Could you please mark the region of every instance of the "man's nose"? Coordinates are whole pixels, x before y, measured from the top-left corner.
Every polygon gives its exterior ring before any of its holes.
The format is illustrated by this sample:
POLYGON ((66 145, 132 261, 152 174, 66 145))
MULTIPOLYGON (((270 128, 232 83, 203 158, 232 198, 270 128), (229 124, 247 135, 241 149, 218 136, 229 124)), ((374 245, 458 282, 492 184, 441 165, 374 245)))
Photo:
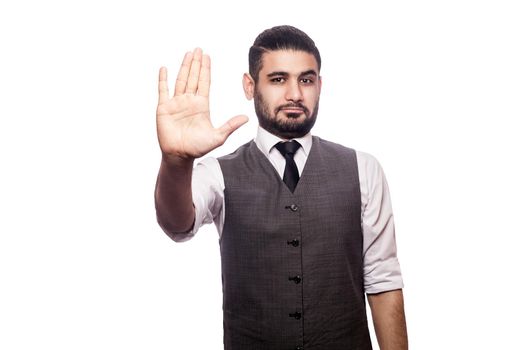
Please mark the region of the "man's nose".
POLYGON ((287 86, 286 95, 285 97, 287 101, 302 101, 303 99, 302 91, 300 86, 298 82, 290 81, 289 82, 287 86))

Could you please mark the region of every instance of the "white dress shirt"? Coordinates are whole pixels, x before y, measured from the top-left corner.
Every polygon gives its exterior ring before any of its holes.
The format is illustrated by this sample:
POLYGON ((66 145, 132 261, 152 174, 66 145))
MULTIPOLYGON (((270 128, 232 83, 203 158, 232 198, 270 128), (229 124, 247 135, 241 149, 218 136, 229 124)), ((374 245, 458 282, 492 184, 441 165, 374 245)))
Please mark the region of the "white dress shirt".
MULTIPOLYGON (((361 194, 361 220, 363 235, 363 252, 364 286, 365 292, 371 294, 403 288, 403 283, 396 248, 394 223, 388 186, 381 166, 373 156, 362 152, 356 151, 361 194)), ((206 158, 196 165, 193 170, 192 183, 192 192, 195 209, 195 222, 193 230, 186 234, 174 235, 173 240, 180 242, 185 241, 193 237, 202 225, 214 222, 220 236, 222 232, 225 217, 224 202, 224 179, 218 160, 214 158, 206 158)), ((270 161, 282 178, 284 175, 285 159, 273 145, 283 140, 259 127, 256 135, 255 142, 259 149, 270 161)), ((295 154, 294 160, 301 175, 312 145, 312 135, 308 133, 305 137, 294 139, 302 145, 295 154)))

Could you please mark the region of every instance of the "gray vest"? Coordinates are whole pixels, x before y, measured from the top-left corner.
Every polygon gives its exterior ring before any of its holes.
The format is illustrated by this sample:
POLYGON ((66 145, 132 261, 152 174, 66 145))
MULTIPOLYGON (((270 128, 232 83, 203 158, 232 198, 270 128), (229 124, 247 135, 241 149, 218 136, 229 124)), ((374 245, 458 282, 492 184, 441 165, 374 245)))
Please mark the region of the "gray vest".
POLYGON ((224 345, 226 350, 291 350, 296 349, 315 350, 371 350, 363 285, 363 270, 360 187, 355 151, 313 136, 312 147, 299 182, 292 195, 270 162, 252 141, 242 146, 235 152, 219 159, 225 182, 225 221, 220 243, 222 264, 224 327, 224 345))

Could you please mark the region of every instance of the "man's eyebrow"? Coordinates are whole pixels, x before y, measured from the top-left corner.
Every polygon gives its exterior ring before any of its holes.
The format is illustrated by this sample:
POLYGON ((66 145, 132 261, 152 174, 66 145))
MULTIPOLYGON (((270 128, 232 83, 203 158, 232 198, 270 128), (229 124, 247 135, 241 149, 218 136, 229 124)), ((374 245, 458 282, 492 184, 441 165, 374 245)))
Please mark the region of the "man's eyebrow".
MULTIPOLYGON (((267 74, 268 79, 276 76, 284 76, 286 77, 290 75, 288 72, 280 71, 277 71, 267 74)), ((299 76, 312 75, 316 76, 318 75, 316 71, 312 69, 313 70, 308 70, 300 73, 299 76)))
POLYGON ((318 75, 316 71, 314 70, 310 70, 303 72, 299 75, 301 76, 308 75, 312 75, 316 76, 318 75))
POLYGON ((269 78, 277 76, 289 76, 289 73, 281 71, 275 71, 277 72, 272 72, 268 74, 267 75, 268 79, 269 78))

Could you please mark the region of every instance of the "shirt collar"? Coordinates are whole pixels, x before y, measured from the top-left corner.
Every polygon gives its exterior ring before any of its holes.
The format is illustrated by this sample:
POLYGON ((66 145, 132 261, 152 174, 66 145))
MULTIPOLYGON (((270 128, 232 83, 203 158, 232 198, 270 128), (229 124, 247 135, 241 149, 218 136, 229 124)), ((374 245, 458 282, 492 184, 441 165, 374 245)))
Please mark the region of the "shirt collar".
MULTIPOLYGON (((268 157, 272 149, 277 142, 288 141, 272 134, 260 126, 258 126, 257 134, 255 140, 255 142, 258 147, 263 153, 264 155, 268 157)), ((301 144, 302 148, 308 157, 308 155, 312 146, 312 137, 311 132, 302 137, 293 139, 301 144)))

